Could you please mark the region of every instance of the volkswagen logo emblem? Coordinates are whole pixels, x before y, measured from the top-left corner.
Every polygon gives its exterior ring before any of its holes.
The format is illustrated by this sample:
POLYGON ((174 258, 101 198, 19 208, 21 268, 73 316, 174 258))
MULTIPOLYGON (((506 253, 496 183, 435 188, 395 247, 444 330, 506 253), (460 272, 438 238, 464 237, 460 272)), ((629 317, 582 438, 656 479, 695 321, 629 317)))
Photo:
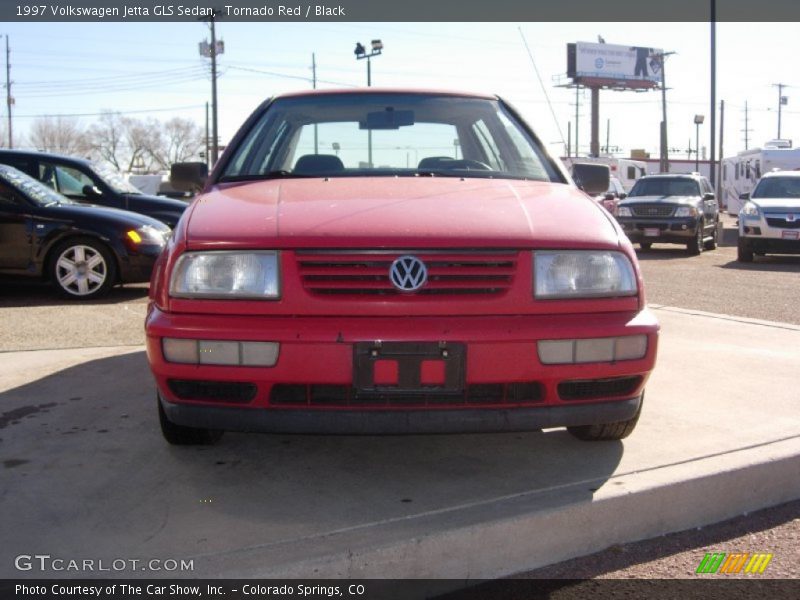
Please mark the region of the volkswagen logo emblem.
POLYGON ((789 213, 786 218, 787 222, 795 222, 796 218, 794 214, 793 213, 789 213))
POLYGON ((419 290, 427 281, 427 269, 424 263, 419 259, 414 256, 405 255, 396 259, 392 264, 389 271, 389 276, 392 283, 398 290, 405 292, 411 292, 419 290))

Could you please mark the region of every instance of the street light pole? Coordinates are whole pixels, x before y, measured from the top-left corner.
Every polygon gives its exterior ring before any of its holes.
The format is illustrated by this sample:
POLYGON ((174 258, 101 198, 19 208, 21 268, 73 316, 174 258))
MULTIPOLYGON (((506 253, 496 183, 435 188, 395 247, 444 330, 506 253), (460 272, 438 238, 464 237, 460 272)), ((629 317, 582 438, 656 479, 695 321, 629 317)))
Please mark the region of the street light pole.
POLYGON ((695 115, 694 120, 696 127, 696 149, 695 147, 696 160, 695 171, 699 173, 699 127, 704 121, 704 115, 695 115))
MULTIPOLYGON (((371 41, 371 53, 367 55, 365 48, 361 43, 357 43, 354 52, 356 56, 357 60, 366 59, 367 61, 367 87, 371 87, 371 57, 381 55, 383 47, 382 41, 379 39, 375 39, 371 41)), ((372 133, 370 129, 368 129, 368 163, 371 169, 373 161, 372 156, 372 133)))
POLYGON ((6 83, 7 95, 6 99, 7 105, 8 133, 8 146, 11 150, 13 147, 12 122, 12 106, 14 102, 11 93, 10 66, 10 60, 9 37, 10 36, 6 35, 6 83))
POLYGON ((666 57, 675 54, 675 52, 664 52, 659 55, 659 59, 661 70, 662 109, 662 121, 660 135, 661 139, 660 160, 659 170, 665 173, 669 172, 668 144, 667 123, 666 85, 665 84, 665 67, 666 57))

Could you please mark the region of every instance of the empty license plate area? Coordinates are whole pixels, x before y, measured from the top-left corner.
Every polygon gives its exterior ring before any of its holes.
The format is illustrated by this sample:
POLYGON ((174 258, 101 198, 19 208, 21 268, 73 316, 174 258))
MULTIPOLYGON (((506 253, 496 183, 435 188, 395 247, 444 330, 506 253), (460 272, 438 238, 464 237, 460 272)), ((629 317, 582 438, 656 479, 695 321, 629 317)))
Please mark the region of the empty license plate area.
POLYGON ((356 393, 405 394, 445 393, 462 394, 465 387, 465 363, 466 347, 463 343, 429 342, 375 342, 354 344, 354 363, 353 383, 356 393))

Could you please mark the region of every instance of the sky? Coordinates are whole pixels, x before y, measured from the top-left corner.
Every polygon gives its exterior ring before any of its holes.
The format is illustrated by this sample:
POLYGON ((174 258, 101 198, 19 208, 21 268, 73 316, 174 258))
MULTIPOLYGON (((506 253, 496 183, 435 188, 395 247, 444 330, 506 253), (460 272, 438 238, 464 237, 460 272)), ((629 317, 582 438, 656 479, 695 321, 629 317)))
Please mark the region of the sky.
MULTIPOLYGON (((247 117, 264 100, 277 93, 312 88, 312 53, 316 60, 317 88, 363 87, 366 83, 366 61, 355 59, 354 46, 378 38, 384 42, 383 54, 372 60, 372 86, 438 88, 497 93, 517 108, 553 154, 564 155, 569 124, 575 129, 575 90, 557 86, 565 81, 567 43, 597 42, 599 34, 610 44, 653 47, 676 53, 666 60, 669 144, 674 158, 686 158, 689 145, 695 147, 695 114, 706 116, 700 131, 700 149, 709 145, 710 75, 710 23, 268 23, 218 22, 216 36, 226 44, 219 61, 219 133, 224 145, 247 117)), ((43 115, 68 115, 86 128, 106 109, 134 117, 188 117, 203 125, 211 91, 209 60, 200 56, 197 44, 211 37, 206 23, 5 23, 0 24, 0 33, 9 39, 14 132, 24 135, 33 121, 43 115)), ((747 135, 750 148, 777 137, 778 88, 772 84, 783 83, 788 102, 782 109, 781 137, 800 141, 800 78, 793 50, 799 23, 717 23, 717 100, 724 100, 724 156, 730 156, 745 148, 745 102, 748 106, 747 135)), ((631 92, 602 91, 600 97, 600 143, 621 148, 620 156, 627 156, 631 149, 643 149, 658 157, 661 91, 631 92)), ((588 90, 579 96, 578 140, 581 153, 588 153, 590 121, 588 90)))

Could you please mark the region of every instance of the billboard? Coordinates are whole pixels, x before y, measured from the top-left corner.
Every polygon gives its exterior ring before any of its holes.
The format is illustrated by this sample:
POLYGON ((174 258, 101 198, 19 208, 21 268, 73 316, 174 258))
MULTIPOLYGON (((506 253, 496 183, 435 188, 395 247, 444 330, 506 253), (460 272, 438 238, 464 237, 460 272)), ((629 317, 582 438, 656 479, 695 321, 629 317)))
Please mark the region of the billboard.
POLYGON ((580 42, 568 45, 568 60, 567 75, 573 79, 575 83, 613 87, 639 89, 656 87, 661 79, 661 65, 663 49, 655 48, 597 43, 580 42))

